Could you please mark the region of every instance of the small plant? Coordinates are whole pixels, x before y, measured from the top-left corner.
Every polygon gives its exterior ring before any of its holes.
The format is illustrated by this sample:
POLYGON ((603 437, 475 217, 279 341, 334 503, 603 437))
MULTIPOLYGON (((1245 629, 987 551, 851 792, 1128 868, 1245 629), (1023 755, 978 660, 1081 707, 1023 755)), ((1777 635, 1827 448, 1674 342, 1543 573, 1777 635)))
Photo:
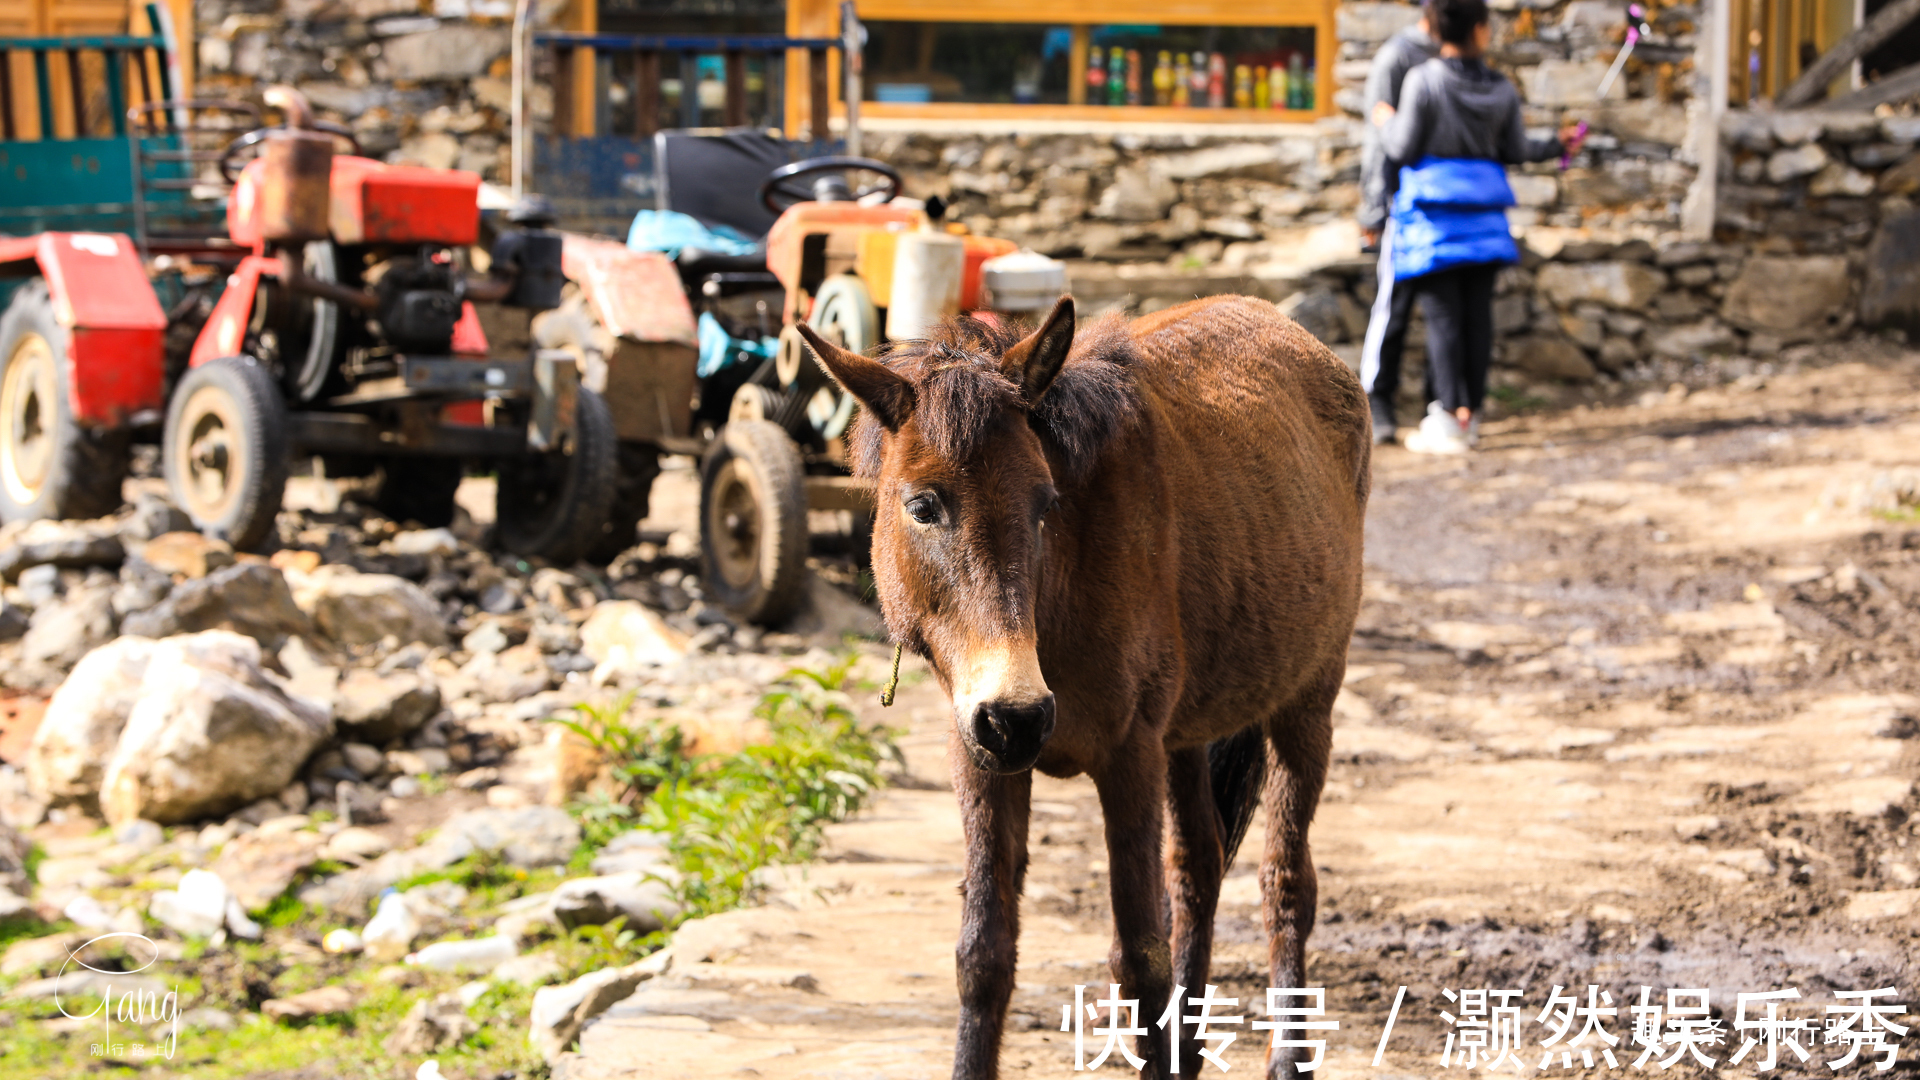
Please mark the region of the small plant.
POLYGON ((1546 398, 1527 394, 1516 387, 1505 385, 1489 387, 1488 395, 1511 411, 1520 412, 1543 407, 1551 403, 1546 398))
POLYGON ((582 702, 573 707, 579 719, 550 718, 583 738, 609 763, 620 793, 615 798, 621 805, 631 806, 654 788, 677 777, 689 764, 683 750, 685 737, 677 726, 656 721, 634 725, 627 722, 636 694, 630 690, 610 706, 582 702))

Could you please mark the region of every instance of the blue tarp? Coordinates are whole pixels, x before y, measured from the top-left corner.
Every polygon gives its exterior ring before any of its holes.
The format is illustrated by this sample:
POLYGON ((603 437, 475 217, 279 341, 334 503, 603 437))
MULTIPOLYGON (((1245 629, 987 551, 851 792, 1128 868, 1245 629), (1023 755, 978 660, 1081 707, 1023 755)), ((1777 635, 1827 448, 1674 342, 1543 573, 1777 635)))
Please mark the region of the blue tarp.
POLYGON ((699 378, 706 378, 735 363, 765 360, 774 356, 777 349, 777 338, 765 337, 756 340, 731 337, 711 313, 700 314, 698 322, 698 345, 699 355, 696 373, 699 378))
POLYGON ((687 214, 660 210, 641 210, 634 216, 627 243, 631 250, 661 252, 674 259, 684 248, 696 248, 728 255, 744 255, 758 250, 758 244, 725 225, 711 228, 687 214))

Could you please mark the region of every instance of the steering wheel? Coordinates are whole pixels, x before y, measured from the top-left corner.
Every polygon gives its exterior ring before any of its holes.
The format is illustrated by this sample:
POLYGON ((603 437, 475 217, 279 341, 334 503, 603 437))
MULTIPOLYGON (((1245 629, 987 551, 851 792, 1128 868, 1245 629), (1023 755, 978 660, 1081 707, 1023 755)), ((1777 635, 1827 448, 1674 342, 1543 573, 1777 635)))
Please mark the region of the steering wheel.
POLYGON ((903 186, 900 174, 890 166, 874 159, 846 156, 827 156, 802 160, 774 169, 760 188, 759 195, 764 206, 773 214, 781 214, 797 203, 812 201, 857 201, 882 190, 885 194, 882 202, 890 201, 899 194, 903 186), (854 191, 849 185, 845 174, 850 171, 871 172, 881 177, 883 182, 854 191))
MULTIPOLYGON (((221 153, 219 160, 220 172, 228 183, 237 183, 237 174, 246 162, 237 160, 239 153, 263 141, 273 133, 287 129, 280 127, 270 127, 250 131, 233 140, 221 153)), ((309 130, 319 131, 346 140, 353 155, 361 155, 361 148, 352 130, 344 125, 332 121, 316 120, 311 122, 309 130)))

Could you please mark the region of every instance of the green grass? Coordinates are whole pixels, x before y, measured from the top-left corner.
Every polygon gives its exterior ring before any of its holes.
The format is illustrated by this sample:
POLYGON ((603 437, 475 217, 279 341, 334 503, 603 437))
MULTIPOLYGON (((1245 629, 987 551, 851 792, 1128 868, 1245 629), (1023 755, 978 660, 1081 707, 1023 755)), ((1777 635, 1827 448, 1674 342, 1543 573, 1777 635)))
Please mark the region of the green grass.
POLYGON ((1877 509, 1872 512, 1874 517, 1883 521, 1908 524, 1920 522, 1920 506, 1908 506, 1904 505, 1890 509, 1877 509))
POLYGON ((1546 398, 1527 394, 1514 386, 1495 386, 1488 389, 1488 395, 1512 411, 1519 412, 1548 406, 1551 402, 1546 398))

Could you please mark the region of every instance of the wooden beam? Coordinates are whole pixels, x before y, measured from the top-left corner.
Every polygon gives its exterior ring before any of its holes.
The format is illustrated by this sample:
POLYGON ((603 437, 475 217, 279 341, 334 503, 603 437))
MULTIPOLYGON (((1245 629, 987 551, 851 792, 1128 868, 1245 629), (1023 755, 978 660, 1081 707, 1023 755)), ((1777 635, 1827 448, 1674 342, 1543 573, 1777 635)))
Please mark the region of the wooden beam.
POLYGON ((1824 95, 1827 86, 1857 59, 1870 52, 1902 30, 1920 14, 1920 0, 1894 0, 1862 25, 1837 43, 1804 71, 1798 79, 1778 97, 1780 108, 1795 108, 1811 104, 1824 95))
POLYGON ((747 121, 746 65, 744 53, 739 50, 730 50, 724 56, 724 77, 723 127, 743 127, 747 121))
POLYGON ((1817 103, 1821 108, 1831 110, 1869 110, 1881 104, 1891 104, 1920 95, 1920 63, 1901 69, 1859 90, 1841 97, 1817 103))

